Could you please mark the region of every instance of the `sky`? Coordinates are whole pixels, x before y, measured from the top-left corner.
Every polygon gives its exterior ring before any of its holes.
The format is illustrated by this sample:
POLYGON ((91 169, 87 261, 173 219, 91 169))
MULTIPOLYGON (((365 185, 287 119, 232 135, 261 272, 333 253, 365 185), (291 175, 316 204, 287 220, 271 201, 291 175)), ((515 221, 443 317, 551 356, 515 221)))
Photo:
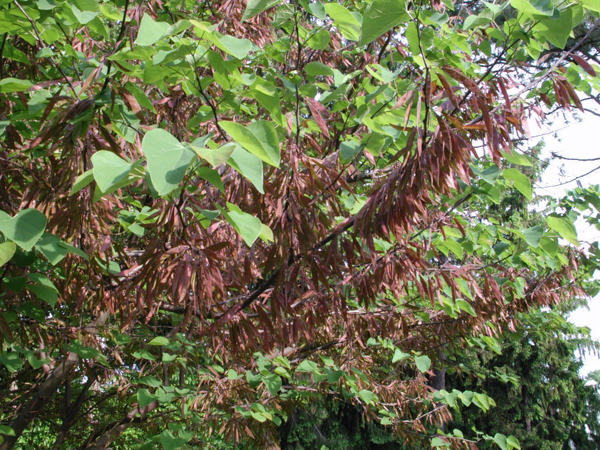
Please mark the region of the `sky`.
MULTIPOLYGON (((544 156, 549 156, 553 152, 564 157, 585 159, 600 157, 600 118, 590 113, 577 113, 581 119, 579 123, 570 118, 560 117, 551 124, 540 127, 533 123, 531 127, 533 135, 532 144, 542 139, 545 141, 544 156)), ((579 162, 554 159, 543 175, 541 182, 536 186, 537 192, 542 195, 551 195, 558 198, 562 196, 566 190, 577 188, 577 182, 572 179, 583 175, 600 166, 600 161, 592 162, 579 162)), ((587 326, 591 331, 591 338, 600 341, 600 295, 589 301, 589 309, 581 308, 570 315, 569 320, 579 326, 587 326)), ((600 231, 585 224, 577 223, 578 237, 582 243, 600 240, 600 231)), ((585 363, 579 375, 584 376, 595 370, 600 370, 600 358, 596 355, 586 355, 584 359, 585 363)), ((600 184, 600 169, 578 179, 584 187, 593 184, 600 184)), ((600 272, 595 275, 600 277, 600 272)))

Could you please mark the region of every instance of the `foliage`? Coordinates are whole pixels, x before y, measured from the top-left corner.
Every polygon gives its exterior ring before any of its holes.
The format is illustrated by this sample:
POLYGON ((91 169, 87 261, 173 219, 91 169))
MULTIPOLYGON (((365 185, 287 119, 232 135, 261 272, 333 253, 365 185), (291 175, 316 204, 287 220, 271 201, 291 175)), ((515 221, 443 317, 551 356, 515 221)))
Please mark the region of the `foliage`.
POLYGON ((522 449, 548 449, 561 448, 596 449, 600 443, 600 393, 597 386, 587 385, 585 380, 579 377, 578 371, 582 365, 574 353, 590 338, 585 336, 585 330, 575 327, 564 320, 558 313, 540 311, 522 318, 527 325, 513 334, 508 335, 501 343, 501 354, 474 346, 471 357, 457 361, 465 371, 458 370, 455 375, 449 377, 449 385, 459 390, 467 389, 483 392, 496 400, 496 408, 483 415, 476 407, 456 413, 454 425, 464 431, 468 430, 467 424, 473 425, 482 432, 499 432, 517 437, 522 449))
POLYGON ((294 412, 280 429, 281 443, 282 449, 293 449, 326 448, 330 450, 355 449, 377 449, 381 450, 402 448, 401 443, 396 440, 386 428, 374 422, 366 421, 360 410, 353 406, 346 403, 335 403, 318 400, 303 409, 294 412))
POLYGON ((513 138, 526 134, 528 116, 544 117, 544 108, 581 106, 577 93, 599 88, 594 66, 573 47, 541 70, 535 61, 550 46, 563 48, 576 24, 599 12, 594 2, 511 1, 515 16, 496 22, 506 5, 484 4, 475 15, 448 0, 415 3, 399 0, 328 2, 248 0, 197 1, 0 0, 0 19, 4 32, 0 46, 0 259, 3 291, 0 297, 2 450, 27 441, 41 430, 53 447, 170 449, 214 443, 211 433, 264 448, 278 444, 277 428, 298 407, 329 395, 363 408, 366 419, 389 427, 405 445, 473 447, 478 439, 491 439, 502 448, 519 448, 515 437, 443 433, 456 399, 488 411, 494 401, 483 393, 468 391, 446 396, 434 393, 428 381, 444 358, 473 338, 492 348, 502 328, 514 329, 521 311, 568 301, 584 294, 582 286, 596 267, 598 252, 582 256, 573 223, 576 212, 551 204, 544 224, 522 229, 486 217, 485 210, 511 188, 530 199, 532 185, 518 167, 502 167, 503 157, 525 166, 528 157, 511 152, 513 138), (484 143, 493 161, 474 161, 476 143, 484 143))

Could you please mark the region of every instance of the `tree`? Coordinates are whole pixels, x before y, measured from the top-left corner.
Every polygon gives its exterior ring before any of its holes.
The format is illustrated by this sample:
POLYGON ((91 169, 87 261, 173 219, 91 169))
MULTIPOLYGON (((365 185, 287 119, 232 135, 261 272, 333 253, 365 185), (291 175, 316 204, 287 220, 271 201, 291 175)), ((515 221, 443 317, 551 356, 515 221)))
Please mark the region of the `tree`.
POLYGON ((495 399, 496 407, 484 414, 474 407, 457 413, 455 426, 464 431, 469 430, 464 424, 474 425, 481 432, 499 432, 518 437, 522 449, 541 449, 564 448, 589 449, 597 448, 600 441, 600 397, 597 386, 586 384, 586 380, 579 377, 578 371, 582 364, 574 353, 588 340, 580 329, 565 321, 558 312, 539 311, 522 319, 527 325, 516 333, 508 335, 501 343, 501 353, 487 350, 477 351, 478 347, 475 343, 471 357, 461 361, 470 368, 465 372, 459 371, 447 384, 452 388, 482 392, 495 399), (469 372, 478 375, 470 377, 469 372))
MULTIPOLYGON (((255 446, 277 446, 276 428, 299 403, 332 395, 361 407, 368 418, 388 427, 406 444, 473 446, 479 437, 442 432, 451 415, 451 399, 435 396, 429 380, 444 358, 475 337, 492 346, 503 327, 514 328, 520 312, 585 295, 581 286, 596 266, 573 247, 559 245, 559 236, 578 246, 571 218, 557 206, 543 224, 521 230, 482 220, 484 209, 510 187, 531 198, 531 183, 517 168, 499 169, 502 157, 518 163, 527 157, 511 151, 512 139, 525 133, 527 116, 544 114, 544 108, 581 106, 576 91, 590 92, 599 86, 593 65, 572 46, 550 66, 529 76, 527 70, 549 45, 562 48, 584 14, 599 15, 595 3, 511 2, 518 14, 499 26, 495 21, 503 8, 489 3, 475 16, 447 1, 415 2, 388 0, 333 2, 242 0, 212 1, 24 1, 0 2, 0 19, 5 26, 0 49, 1 154, 0 201, 2 284, 0 324, 2 343, 2 450, 43 434, 51 447, 102 448, 201 445, 215 431, 235 442, 253 438, 255 446), (483 142, 494 162, 473 160, 477 142, 483 142)), ((519 446, 514 439, 499 434, 489 438, 506 448, 519 446)), ((488 409, 491 401, 483 393, 472 393, 479 408, 488 409)))

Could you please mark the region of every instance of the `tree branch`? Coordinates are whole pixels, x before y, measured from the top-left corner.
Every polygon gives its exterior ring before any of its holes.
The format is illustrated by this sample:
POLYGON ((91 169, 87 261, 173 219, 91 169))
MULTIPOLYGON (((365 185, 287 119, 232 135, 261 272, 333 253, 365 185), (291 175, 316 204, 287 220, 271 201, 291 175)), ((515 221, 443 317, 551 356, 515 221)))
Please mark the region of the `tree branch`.
MULTIPOLYGON (((10 425, 14 432, 14 436, 4 435, 4 442, 0 444, 0 450, 9 450, 13 448, 19 438, 32 421, 40 414, 46 405, 54 395, 61 384, 62 385, 79 362, 79 357, 75 352, 70 352, 63 362, 59 363, 36 393, 10 425)), ((102 312, 96 320, 83 329, 91 334, 96 334, 98 327, 103 326, 109 316, 108 312, 102 312)))

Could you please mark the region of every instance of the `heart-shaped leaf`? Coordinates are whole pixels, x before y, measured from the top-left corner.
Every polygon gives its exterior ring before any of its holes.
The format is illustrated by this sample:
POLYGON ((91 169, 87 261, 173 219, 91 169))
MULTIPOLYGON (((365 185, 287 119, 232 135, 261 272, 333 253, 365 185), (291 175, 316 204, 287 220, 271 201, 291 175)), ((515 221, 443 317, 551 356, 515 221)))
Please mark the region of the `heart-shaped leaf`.
POLYGON ((420 356, 416 356, 415 358, 415 362, 418 369, 420 371, 423 373, 428 371, 430 368, 431 364, 431 360, 427 355, 424 355, 420 356))
POLYGON ((149 46, 154 44, 160 40, 170 26, 168 22, 155 22, 147 13, 142 18, 135 44, 141 46, 149 46))
POLYGON ((191 149, 189 145, 182 143, 167 131, 160 129, 155 129, 146 133, 142 142, 142 150, 147 158, 147 170, 149 174, 153 185, 159 195, 163 196, 171 192, 178 187, 184 176, 188 166, 195 156, 195 152, 191 149))
POLYGON ((56 237, 50 234, 46 234, 43 238, 38 241, 36 245, 36 249, 40 251, 48 260, 51 264, 56 265, 67 255, 68 251, 66 248, 60 245, 62 241, 56 237))
POLYGON ((104 193, 108 193, 115 189, 120 183, 127 179, 133 165, 123 159, 114 153, 109 151, 101 150, 92 155, 91 160, 93 167, 93 175, 100 190, 104 193))
POLYGON ((26 209, 19 212, 16 216, 12 217, 3 211, 0 211, 0 230, 5 237, 13 241, 26 251, 30 251, 40 238, 44 232, 47 220, 44 214, 34 209, 26 209))
POLYGON ((239 144, 244 148, 265 162, 279 168, 280 158, 279 141, 276 130, 270 122, 264 121, 257 121, 246 126, 233 122, 221 122, 221 127, 239 144))
POLYGON ((535 248, 537 248, 544 233, 543 228, 539 225, 537 225, 526 229, 522 232, 527 244, 535 248))
POLYGON ((263 378, 263 382, 271 394, 272 396, 276 396, 278 392, 282 385, 281 377, 277 375, 273 374, 272 374, 263 378))

